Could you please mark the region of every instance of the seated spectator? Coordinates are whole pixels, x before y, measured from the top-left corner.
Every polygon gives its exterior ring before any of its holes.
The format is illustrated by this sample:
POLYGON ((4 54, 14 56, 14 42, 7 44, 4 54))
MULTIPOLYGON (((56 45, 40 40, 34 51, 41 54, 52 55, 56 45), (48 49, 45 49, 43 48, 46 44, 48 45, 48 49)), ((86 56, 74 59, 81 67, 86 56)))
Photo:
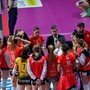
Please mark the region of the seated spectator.
POLYGON ((76 6, 84 12, 80 13, 81 17, 86 17, 87 16, 86 7, 90 5, 90 0, 80 0, 76 2, 76 6))

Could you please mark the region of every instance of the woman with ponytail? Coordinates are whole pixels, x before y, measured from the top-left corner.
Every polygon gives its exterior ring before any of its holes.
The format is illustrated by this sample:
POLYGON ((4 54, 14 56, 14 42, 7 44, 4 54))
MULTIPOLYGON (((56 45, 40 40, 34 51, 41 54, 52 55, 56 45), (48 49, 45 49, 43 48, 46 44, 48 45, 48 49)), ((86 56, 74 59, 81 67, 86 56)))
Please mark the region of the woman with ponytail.
POLYGON ((50 85, 52 81, 53 85, 54 90, 57 90, 57 86, 59 79, 59 75, 57 69, 57 61, 59 56, 54 54, 54 51, 55 49, 53 45, 49 45, 48 48, 48 54, 46 55, 47 65, 47 69, 46 82, 45 90, 50 90, 50 85))

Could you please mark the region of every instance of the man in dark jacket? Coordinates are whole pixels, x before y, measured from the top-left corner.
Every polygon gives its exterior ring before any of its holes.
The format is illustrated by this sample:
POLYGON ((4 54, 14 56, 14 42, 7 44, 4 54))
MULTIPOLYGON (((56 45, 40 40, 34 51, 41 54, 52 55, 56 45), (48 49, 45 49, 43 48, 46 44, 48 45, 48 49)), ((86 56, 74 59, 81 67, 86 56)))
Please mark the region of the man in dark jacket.
POLYGON ((52 27, 51 25, 51 29, 52 35, 47 38, 46 44, 46 48, 48 48, 49 45, 54 45, 52 46, 56 47, 56 43, 58 38, 60 38, 65 41, 66 41, 66 40, 63 35, 58 34, 58 30, 56 25, 53 25, 52 27))

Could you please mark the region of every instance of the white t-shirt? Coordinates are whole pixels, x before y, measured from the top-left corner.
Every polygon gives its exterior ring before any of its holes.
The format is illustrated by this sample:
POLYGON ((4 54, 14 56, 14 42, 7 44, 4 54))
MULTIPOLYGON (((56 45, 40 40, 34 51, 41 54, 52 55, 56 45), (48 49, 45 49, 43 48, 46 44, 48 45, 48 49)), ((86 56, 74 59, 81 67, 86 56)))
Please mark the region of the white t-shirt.
POLYGON ((59 56, 62 55, 62 50, 60 46, 58 49, 57 47, 54 51, 54 55, 55 54, 59 56))

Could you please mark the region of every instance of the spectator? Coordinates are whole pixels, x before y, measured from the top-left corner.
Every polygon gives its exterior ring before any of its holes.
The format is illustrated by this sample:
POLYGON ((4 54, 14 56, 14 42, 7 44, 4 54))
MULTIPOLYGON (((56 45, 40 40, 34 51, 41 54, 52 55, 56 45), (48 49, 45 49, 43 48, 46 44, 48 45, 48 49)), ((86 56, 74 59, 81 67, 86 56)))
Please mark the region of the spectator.
POLYGON ((9 23, 9 27, 10 35, 13 35, 14 33, 14 29, 17 19, 18 12, 17 9, 17 0, 6 0, 6 8, 8 9, 6 9, 8 13, 9 18, 9 22, 7 23, 9 23))
POLYGON ((76 6, 84 12, 80 13, 81 17, 86 17, 87 15, 86 9, 88 5, 89 7, 90 4, 90 0, 80 0, 76 2, 76 6))

